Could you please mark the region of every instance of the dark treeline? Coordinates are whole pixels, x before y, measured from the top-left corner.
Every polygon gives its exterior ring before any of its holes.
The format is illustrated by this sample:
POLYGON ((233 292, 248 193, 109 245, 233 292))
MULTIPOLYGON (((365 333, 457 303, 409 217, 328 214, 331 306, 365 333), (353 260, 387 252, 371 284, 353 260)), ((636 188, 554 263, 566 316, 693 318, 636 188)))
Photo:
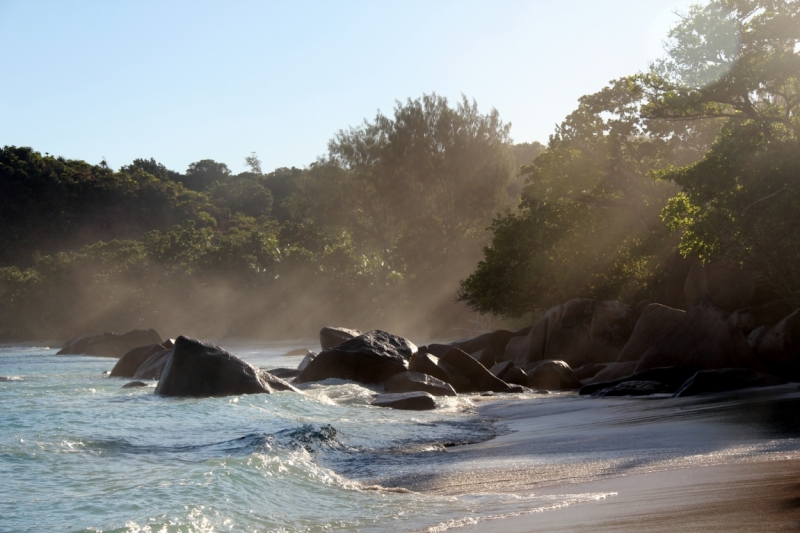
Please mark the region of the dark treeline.
POLYGON ((725 262, 751 271, 764 291, 789 300, 800 297, 800 127, 796 111, 800 98, 800 8, 795 1, 716 0, 688 11, 668 36, 666 57, 646 72, 610 82, 609 86, 584 97, 551 137, 548 144, 512 144, 508 127, 494 110, 484 115, 466 98, 454 105, 434 94, 397 104, 392 116, 382 115, 334 135, 325 154, 304 169, 283 168, 264 174, 255 153, 245 159, 250 170, 236 175, 224 164, 210 160, 196 161, 180 174, 151 159, 139 159, 115 172, 106 166, 43 155, 28 148, 6 147, 0 153, 0 336, 9 338, 68 337, 87 332, 148 327, 200 336, 251 335, 274 338, 310 335, 327 323, 389 328, 422 336, 465 326, 470 311, 505 317, 526 317, 575 297, 615 299, 632 304, 653 297, 658 283, 678 255, 725 262))

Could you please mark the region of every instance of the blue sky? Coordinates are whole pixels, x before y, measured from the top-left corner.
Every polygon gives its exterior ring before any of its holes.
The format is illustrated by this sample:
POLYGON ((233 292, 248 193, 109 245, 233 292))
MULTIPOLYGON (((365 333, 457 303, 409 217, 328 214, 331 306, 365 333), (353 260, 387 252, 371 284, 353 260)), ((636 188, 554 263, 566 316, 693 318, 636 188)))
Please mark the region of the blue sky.
POLYGON ((390 114, 396 102, 434 92, 454 100, 465 94, 485 112, 494 107, 511 127, 515 142, 546 141, 556 124, 575 108, 578 97, 601 89, 610 79, 644 70, 661 52, 661 42, 676 19, 673 11, 684 11, 691 2, 678 0, 551 1, 326 1, 74 1, 0 0, 0 145, 30 146, 39 151, 97 163, 104 157, 114 169, 138 157, 153 158, 181 172, 192 162, 207 158, 227 163, 234 172, 244 171, 244 156, 257 151, 265 171, 282 166, 306 166, 326 151, 327 142, 337 130, 357 125, 380 110, 390 114))

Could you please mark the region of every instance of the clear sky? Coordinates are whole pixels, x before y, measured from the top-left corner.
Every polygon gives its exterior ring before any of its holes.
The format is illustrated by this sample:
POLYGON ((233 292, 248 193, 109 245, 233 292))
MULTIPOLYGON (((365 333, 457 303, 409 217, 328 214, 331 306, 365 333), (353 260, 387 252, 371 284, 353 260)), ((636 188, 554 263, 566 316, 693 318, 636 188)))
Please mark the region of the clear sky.
POLYGON ((153 158, 180 172, 197 160, 208 158, 227 163, 234 172, 244 171, 244 156, 257 151, 266 172, 280 166, 306 166, 326 151, 327 141, 340 129, 358 125, 379 110, 390 115, 396 102, 434 92, 454 100, 465 94, 485 112, 494 107, 511 126, 514 142, 546 141, 554 126, 575 108, 578 97, 601 89, 610 79, 644 70, 662 52, 661 43, 676 18, 673 11, 684 11, 691 2, 680 0, 381 1, 122 1, 0 0, 0 145, 30 146, 39 151, 96 163, 105 158, 114 169, 138 157, 153 158))

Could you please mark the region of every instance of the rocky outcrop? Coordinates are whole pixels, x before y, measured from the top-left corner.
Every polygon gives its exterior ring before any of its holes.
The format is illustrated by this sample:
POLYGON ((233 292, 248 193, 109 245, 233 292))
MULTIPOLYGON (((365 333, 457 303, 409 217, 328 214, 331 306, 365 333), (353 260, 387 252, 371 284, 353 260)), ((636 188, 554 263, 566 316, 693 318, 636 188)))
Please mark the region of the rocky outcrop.
POLYGON ((126 389, 131 388, 137 388, 146 387, 147 385, 146 383, 139 381, 133 381, 128 383, 127 383, 120 388, 126 389))
POLYGON ((573 370, 575 377, 580 380, 584 380, 593 377, 601 371, 606 368, 607 364, 594 364, 590 363, 573 370))
POLYGON ((292 379, 299 375, 301 371, 299 369, 285 368, 274 368, 268 370, 269 373, 279 378, 287 380, 292 379))
POLYGON ((557 359, 566 361, 569 365, 580 366, 586 363, 602 363, 616 360, 632 331, 637 317, 636 313, 628 306, 618 302, 581 299, 575 299, 551 309, 534 325, 527 336, 522 339, 515 337, 508 341, 503 359, 512 361, 519 367, 535 361, 547 359, 557 359))
POLYGON ((140 366, 152 356, 158 353, 167 351, 170 349, 161 344, 152 344, 152 345, 136 347, 130 350, 119 359, 111 371, 110 377, 133 377, 136 373, 140 366))
POLYGON ((176 340, 154 393, 164 396, 205 397, 265 393, 288 390, 298 392, 293 386, 261 369, 255 367, 215 345, 180 336, 176 340))
POLYGON ((146 330, 133 330, 124 334, 106 333, 99 335, 88 335, 67 341, 56 355, 75 355, 80 354, 120 358, 133 348, 155 344, 160 344, 164 341, 154 329, 146 330))
POLYGON ((416 346, 404 338, 379 330, 375 330, 360 335, 319 353, 295 379, 295 384, 334 378, 355 381, 361 383, 383 383, 394 375, 408 370, 408 361, 417 350, 416 346))
POLYGON ((709 296, 701 296, 680 320, 673 324, 665 334, 642 355, 637 366, 637 372, 651 368, 675 366, 697 370, 705 370, 723 368, 761 368, 747 340, 740 330, 731 322, 728 315, 713 304, 709 296))
POLYGON ((454 341, 449 344, 468 354, 473 355, 477 352, 481 351, 480 358, 476 357, 487 368, 491 367, 495 362, 502 360, 506 346, 510 339, 514 337, 518 333, 504 330, 497 330, 486 333, 471 338, 454 341))
POLYGON ((337 327, 323 327, 320 331, 319 335, 320 339, 320 343, 322 350, 331 348, 346 341, 359 336, 363 334, 360 330, 337 327))
POLYGON ((769 369, 782 375, 787 375, 795 379, 800 378, 800 309, 787 316, 764 333, 757 346, 758 358, 765 363, 769 369))
POLYGON ((413 356, 409 364, 409 370, 420 373, 426 374, 434 377, 451 385, 457 392, 462 393, 472 392, 472 385, 469 379, 461 373, 455 368, 434 355, 420 351, 413 356))
POLYGON ((582 395, 594 394, 599 391, 605 389, 613 388, 623 383, 631 381, 642 382, 658 382, 664 386, 662 392, 676 392, 695 372, 691 369, 676 367, 665 367, 663 368, 655 368, 613 379, 587 384, 580 388, 579 394, 582 395))
POLYGON ((298 366, 298 370, 302 371, 303 370, 310 364, 310 362, 314 360, 318 354, 314 352, 309 351, 298 366))
POLYGON ((799 302, 783 299, 756 306, 737 310, 731 315, 731 319, 738 328, 747 332, 751 332, 760 327, 766 326, 769 327, 773 326, 792 313, 800 306, 799 302))
POLYGON ((494 375, 484 366, 470 355, 457 348, 453 347, 441 356, 440 360, 448 364, 453 367, 471 382, 471 392, 486 391, 498 392, 508 388, 508 384, 494 375))
POLYGON ((700 371, 687 380, 674 395, 674 397, 683 397, 706 393, 716 393, 754 387, 765 387, 786 384, 786 380, 775 376, 763 374, 750 369, 732 368, 700 371))
POLYGON ((580 388, 581 384, 574 374, 569 365, 563 361, 544 361, 533 369, 528 378, 528 386, 535 389, 546 390, 567 390, 580 388))
POLYGON ((450 384, 429 375, 411 371, 406 371, 393 376, 384 383, 384 390, 389 393, 425 392, 435 396, 457 396, 456 392, 450 384))
POLYGON ((588 383, 595 383, 611 381, 631 375, 635 373, 638 362, 636 361, 628 361, 630 362, 616 363, 612 363, 605 366, 605 368, 598 372, 593 377, 589 378, 588 383))
POLYGON ((686 316, 684 311, 671 308, 658 304, 650 304, 645 308, 637 322, 629 339, 618 356, 618 362, 638 361, 644 353, 648 350, 686 316))
POLYGON ((381 394, 376 396, 371 400, 370 404, 374 406, 406 410, 430 410, 436 408, 436 402, 433 396, 425 392, 408 392, 410 393, 388 394, 381 394))

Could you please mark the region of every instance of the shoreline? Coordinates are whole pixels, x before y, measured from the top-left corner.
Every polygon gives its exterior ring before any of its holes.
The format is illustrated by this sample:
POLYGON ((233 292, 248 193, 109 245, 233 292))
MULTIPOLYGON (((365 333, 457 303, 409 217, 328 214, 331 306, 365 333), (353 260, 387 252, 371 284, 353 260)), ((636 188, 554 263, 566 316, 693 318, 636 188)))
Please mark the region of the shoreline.
POLYGON ((800 531, 800 415, 785 416, 800 407, 800 393, 795 382, 781 386, 683 398, 590 398, 561 393, 545 399, 479 399, 478 416, 491 419, 504 431, 488 441, 449 448, 442 470, 429 474, 396 475, 380 485, 439 495, 463 495, 487 493, 510 493, 518 496, 581 502, 550 508, 529 509, 513 516, 490 516, 483 508, 470 526, 470 516, 460 523, 431 526, 427 531, 454 530, 477 533, 547 531, 701 531, 800 531))

